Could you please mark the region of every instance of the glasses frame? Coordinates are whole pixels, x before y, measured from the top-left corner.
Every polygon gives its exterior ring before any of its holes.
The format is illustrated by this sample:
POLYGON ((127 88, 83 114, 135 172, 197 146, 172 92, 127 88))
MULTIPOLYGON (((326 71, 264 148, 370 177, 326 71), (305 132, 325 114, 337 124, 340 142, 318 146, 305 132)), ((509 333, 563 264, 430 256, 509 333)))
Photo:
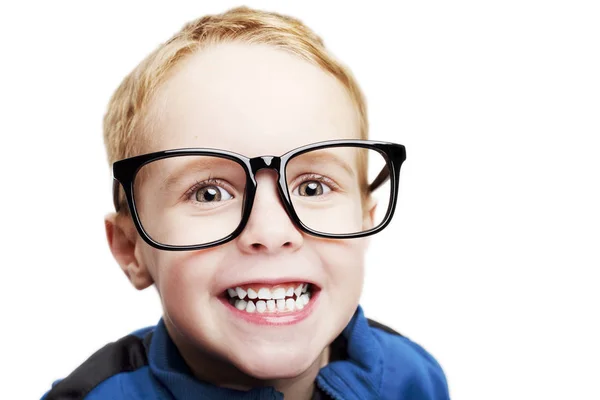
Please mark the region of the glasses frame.
POLYGON ((223 244, 235 239, 244 229, 249 219, 257 188, 256 174, 262 169, 270 169, 276 171, 278 178, 278 192, 287 214, 296 227, 308 234, 322 238, 345 239, 364 237, 374 234, 384 229, 389 223, 394 213, 398 195, 400 168, 406 157, 405 146, 390 142, 354 139, 323 141, 302 146, 289 151, 281 156, 261 156, 250 158, 231 151, 209 148, 180 148, 154 152, 122 159, 113 163, 113 201, 116 212, 120 210, 119 197, 119 185, 123 188, 134 225, 145 242, 158 249, 172 251, 185 251, 203 249, 223 244), (146 164, 161 159, 187 155, 200 155, 222 157, 238 163, 246 172, 246 189, 241 220, 237 228, 229 235, 221 239, 204 244, 190 245, 167 245, 154 241, 143 228, 138 215, 134 199, 134 180, 138 171, 146 164), (309 151, 341 146, 346 147, 360 147, 380 152, 387 164, 368 187, 370 193, 379 187, 391 177, 390 201, 383 221, 377 226, 367 231, 345 234, 330 234, 314 230, 304 225, 294 210, 287 185, 285 172, 289 160, 309 151))

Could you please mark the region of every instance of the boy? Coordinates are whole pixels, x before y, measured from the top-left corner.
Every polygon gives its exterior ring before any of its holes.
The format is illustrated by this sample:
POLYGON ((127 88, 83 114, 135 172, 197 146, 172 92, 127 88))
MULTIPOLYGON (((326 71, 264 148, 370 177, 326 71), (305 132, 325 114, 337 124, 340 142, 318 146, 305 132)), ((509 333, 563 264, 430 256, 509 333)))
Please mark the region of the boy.
POLYGON ((447 384, 439 364, 421 347, 387 327, 367 319, 359 305, 368 237, 384 228, 391 219, 396 200, 400 166, 405 159, 404 146, 367 140, 367 119, 364 99, 350 72, 327 53, 320 38, 294 18, 239 6, 222 14, 204 17, 186 25, 180 32, 153 52, 124 80, 111 99, 104 123, 105 143, 115 179, 113 191, 116 212, 106 216, 105 223, 110 250, 133 286, 140 290, 156 284, 163 306, 163 316, 155 327, 144 328, 102 348, 65 379, 55 383, 44 399, 449 399, 447 384))

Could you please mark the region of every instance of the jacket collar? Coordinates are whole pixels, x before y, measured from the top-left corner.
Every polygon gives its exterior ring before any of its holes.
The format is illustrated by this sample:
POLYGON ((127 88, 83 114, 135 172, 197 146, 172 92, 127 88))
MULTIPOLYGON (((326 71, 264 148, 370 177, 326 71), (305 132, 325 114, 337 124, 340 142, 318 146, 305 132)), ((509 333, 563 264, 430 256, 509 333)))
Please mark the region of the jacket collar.
MULTIPOLYGON (((350 322, 332 344, 332 355, 328 364, 319 371, 316 380, 317 386, 334 399, 360 399, 377 398, 383 373, 383 353, 359 304, 350 322)), ((262 387, 244 391, 219 387, 195 378, 181 356, 165 327, 163 318, 161 318, 154 331, 149 348, 148 355, 149 367, 154 377, 178 400, 204 399, 245 400, 272 400, 283 399, 283 394, 272 387, 262 387)))

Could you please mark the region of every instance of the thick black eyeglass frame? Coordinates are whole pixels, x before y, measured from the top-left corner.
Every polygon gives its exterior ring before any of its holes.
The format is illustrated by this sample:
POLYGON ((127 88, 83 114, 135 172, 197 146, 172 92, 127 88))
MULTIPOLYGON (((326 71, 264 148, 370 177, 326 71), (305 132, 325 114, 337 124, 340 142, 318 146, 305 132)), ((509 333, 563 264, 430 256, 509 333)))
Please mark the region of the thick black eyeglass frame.
POLYGON ((252 158, 230 151, 207 148, 180 148, 149 153, 120 160, 113 163, 113 201, 116 212, 120 210, 119 197, 119 183, 123 188, 134 224, 141 237, 150 245, 160 250, 179 251, 198 250, 223 244, 236 238, 245 228, 251 212, 257 188, 256 175, 258 171, 265 168, 276 171, 278 178, 278 191, 286 212, 295 226, 304 232, 317 237, 341 239, 358 238, 374 234, 385 228, 389 223, 394 213, 398 194, 400 168, 406 157, 405 146, 389 142, 366 140, 343 139, 318 142, 296 148, 279 157, 275 156, 260 156, 252 158), (225 158, 238 163, 246 173, 246 190, 240 224, 231 234, 221 239, 204 244, 176 246, 159 243, 153 240, 146 232, 140 222, 133 197, 133 187, 136 174, 146 164, 161 159, 185 155, 201 155, 225 158), (386 161, 386 165, 369 186, 368 191, 373 192, 391 177, 390 199, 385 217, 379 225, 369 230, 350 234, 330 234, 314 230, 304 225, 294 210, 287 187, 285 171, 288 162, 295 157, 310 151, 340 146, 345 147, 361 147, 379 152, 386 161))

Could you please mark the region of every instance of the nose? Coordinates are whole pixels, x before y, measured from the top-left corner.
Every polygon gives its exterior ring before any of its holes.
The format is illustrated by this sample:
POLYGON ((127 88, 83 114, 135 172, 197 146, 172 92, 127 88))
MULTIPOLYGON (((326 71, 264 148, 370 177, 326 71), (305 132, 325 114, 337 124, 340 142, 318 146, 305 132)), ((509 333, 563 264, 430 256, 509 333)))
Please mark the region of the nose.
POLYGON ((254 201, 247 224, 237 239, 238 246, 244 253, 269 253, 273 254, 283 251, 295 251, 303 245, 303 236, 290 219, 279 196, 277 185, 278 177, 276 171, 263 169, 256 174, 257 187, 254 201))

